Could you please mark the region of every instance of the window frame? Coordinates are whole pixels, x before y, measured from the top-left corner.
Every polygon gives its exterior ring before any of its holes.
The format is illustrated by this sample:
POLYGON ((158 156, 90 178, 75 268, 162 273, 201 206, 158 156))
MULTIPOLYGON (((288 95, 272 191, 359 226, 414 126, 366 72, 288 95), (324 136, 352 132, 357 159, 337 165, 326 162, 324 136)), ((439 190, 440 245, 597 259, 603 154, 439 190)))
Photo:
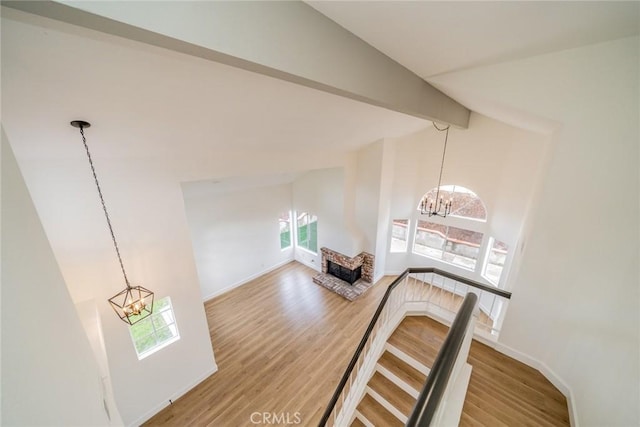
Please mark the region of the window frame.
POLYGON ((409 242, 411 234, 411 219, 401 218, 396 218, 391 220, 390 234, 389 241, 389 253, 407 253, 409 248, 409 242), (406 221, 406 236, 404 248, 403 250, 393 250, 393 228, 395 225, 395 221, 399 221, 398 220, 402 221, 406 221))
POLYGON ((305 211, 300 212, 295 212, 295 226, 296 230, 295 235, 296 248, 301 249, 315 255, 318 255, 318 232, 317 228, 318 220, 318 216, 305 211), (312 241, 311 236, 311 224, 315 222, 316 226, 315 231, 315 237, 316 247, 314 251, 309 248, 309 243, 312 241), (304 241, 307 242, 306 246, 302 246, 300 239, 300 229, 304 227, 307 229, 306 234, 307 239, 304 241), (303 216, 307 216, 307 222, 301 227, 298 225, 300 220, 303 216), (315 221, 310 220, 315 217, 315 221))
POLYGON ((488 223, 489 215, 486 205, 482 199, 475 192, 468 188, 460 185, 452 184, 446 184, 439 187, 432 188, 422 195, 418 202, 417 210, 420 211, 421 202, 429 193, 436 192, 439 190, 452 193, 453 198, 456 193, 456 188, 465 190, 457 193, 461 194, 470 194, 477 199, 480 203, 484 212, 484 218, 476 218, 467 216, 457 215, 454 211, 446 216, 459 219, 463 221, 470 221, 484 224, 488 223))
MULTIPOLYGON (((153 313, 146 318, 129 327, 129 331, 138 360, 142 360, 151 355, 177 341, 180 340, 180 335, 175 314, 170 297, 167 296, 154 302, 154 308, 153 313), (155 345, 141 352, 138 351, 137 343, 149 337, 154 335, 156 343, 155 345), (169 310, 173 320, 160 328, 157 328, 154 320, 169 310), (143 326, 143 322, 149 322, 153 331, 137 338, 134 334, 134 330, 143 326), (175 334, 162 342, 159 338, 159 332, 166 328, 171 331, 171 326, 175 326, 175 334), (165 300, 168 302, 167 306, 160 309, 156 309, 156 305, 165 300)), ((167 321, 163 317, 163 321, 167 321)))
MULTIPOLYGON (((482 265, 483 261, 483 255, 486 251, 486 247, 485 244, 487 235, 481 230, 477 230, 475 226, 473 229, 461 227, 457 224, 443 223, 439 221, 431 221, 432 217, 428 220, 424 219, 419 219, 415 221, 415 225, 413 228, 413 240, 411 249, 411 253, 418 256, 423 257, 456 267, 466 271, 475 272, 478 270, 478 265, 482 265), (462 230, 480 234, 482 236, 478 248, 478 256, 475 260, 475 263, 473 268, 447 261, 443 258, 436 258, 426 254, 420 253, 415 250, 416 243, 417 241, 418 227, 421 221, 423 221, 441 226, 446 228, 446 233, 444 236, 447 242, 449 239, 449 228, 451 227, 462 230)), ((446 253, 452 253, 446 251, 446 244, 442 251, 442 254, 446 253)))
POLYGON ((289 228, 289 245, 282 248, 282 228, 279 229, 280 248, 281 252, 292 248, 294 244, 294 234, 292 224, 292 212, 293 211, 289 210, 285 213, 288 215, 288 220, 282 220, 282 216, 285 212, 281 213, 278 219, 278 223, 280 228, 280 224, 288 222, 289 228))
POLYGON ((503 241, 496 239, 493 235, 489 239, 485 253, 485 258, 481 272, 481 276, 491 284, 499 288, 503 281, 504 273, 508 264, 508 259, 510 252, 509 245, 503 241), (505 261, 503 265, 499 276, 497 282, 495 282, 491 279, 489 277, 486 272, 494 245, 497 240, 508 247, 505 254, 505 261))

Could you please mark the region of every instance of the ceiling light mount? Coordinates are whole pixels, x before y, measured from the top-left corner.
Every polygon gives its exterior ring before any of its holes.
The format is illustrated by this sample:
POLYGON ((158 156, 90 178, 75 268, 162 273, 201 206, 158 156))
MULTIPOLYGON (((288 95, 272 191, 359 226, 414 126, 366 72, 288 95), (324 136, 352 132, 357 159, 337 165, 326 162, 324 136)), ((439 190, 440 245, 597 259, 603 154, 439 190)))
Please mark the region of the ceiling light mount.
POLYGON ((88 128, 92 125, 88 122, 80 120, 75 120, 70 122, 71 126, 79 129, 100 200, 104 212, 108 227, 114 246, 126 286, 126 288, 115 295, 108 300, 114 310, 121 320, 130 325, 132 325, 152 314, 153 307, 154 293, 141 286, 131 286, 127 276, 106 206, 86 140, 84 133, 84 129, 88 128))
POLYGON ((87 128, 88 128, 92 125, 90 123, 85 121, 79 120, 75 120, 70 122, 71 126, 82 129, 87 128))

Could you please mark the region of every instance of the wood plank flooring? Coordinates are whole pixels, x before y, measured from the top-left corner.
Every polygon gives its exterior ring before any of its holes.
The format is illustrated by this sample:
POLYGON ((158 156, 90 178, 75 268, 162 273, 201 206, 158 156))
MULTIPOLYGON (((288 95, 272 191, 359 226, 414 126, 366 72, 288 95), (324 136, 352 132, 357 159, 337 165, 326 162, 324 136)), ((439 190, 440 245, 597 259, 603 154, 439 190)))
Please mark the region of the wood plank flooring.
MULTIPOLYGON (((304 427, 317 424, 376 307, 393 277, 385 277, 358 300, 351 302, 311 282, 314 271, 298 263, 292 262, 243 286, 210 301, 205 305, 218 371, 144 424, 154 426, 252 426, 251 414, 264 412, 281 417, 288 414, 291 421, 297 415, 304 427)), ((568 422, 564 397, 538 372, 474 341, 470 362, 474 367, 461 425, 562 425, 553 423, 556 416, 568 422), (505 414, 496 417, 496 410, 505 414)), ((439 341, 435 330, 434 335, 426 339, 439 341)))
POLYGON ((381 298, 394 277, 385 277, 356 301, 351 302, 311 282, 315 271, 296 262, 292 262, 243 286, 210 301, 205 304, 218 371, 199 385, 148 421, 145 425, 198 426, 209 425, 227 427, 252 425, 250 418, 253 412, 290 413, 290 420, 298 412, 303 426, 317 424, 381 298))
MULTIPOLYGON (((568 406, 565 398, 540 372, 486 346, 474 340, 472 342, 468 361, 472 367, 471 377, 465 400, 460 426, 569 426, 568 406)), ((412 316, 404 319, 401 325, 390 339, 390 343, 415 356, 422 351, 421 361, 430 367, 448 331, 447 327, 427 317, 412 316), (415 343, 409 346, 404 343, 415 343)))

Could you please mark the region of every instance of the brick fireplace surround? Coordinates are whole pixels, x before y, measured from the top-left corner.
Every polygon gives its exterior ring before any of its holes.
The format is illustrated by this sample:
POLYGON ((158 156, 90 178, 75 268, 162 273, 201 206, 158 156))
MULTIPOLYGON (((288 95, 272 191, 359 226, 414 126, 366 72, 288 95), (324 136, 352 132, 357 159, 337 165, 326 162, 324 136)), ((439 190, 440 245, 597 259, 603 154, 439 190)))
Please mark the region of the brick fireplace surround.
POLYGON ((373 282, 374 268, 374 262, 375 256, 367 252, 363 252, 352 258, 322 246, 321 252, 322 273, 328 274, 328 261, 332 262, 352 270, 362 266, 361 279, 366 282, 371 283, 373 282))

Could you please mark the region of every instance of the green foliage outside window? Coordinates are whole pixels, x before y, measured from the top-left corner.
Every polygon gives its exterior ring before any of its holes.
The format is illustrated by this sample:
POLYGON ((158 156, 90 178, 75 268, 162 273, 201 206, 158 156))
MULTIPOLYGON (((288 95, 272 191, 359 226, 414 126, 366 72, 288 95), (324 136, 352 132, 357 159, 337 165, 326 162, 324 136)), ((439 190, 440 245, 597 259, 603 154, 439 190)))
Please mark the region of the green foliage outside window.
POLYGON ((158 300, 154 301, 153 312, 151 315, 135 324, 130 327, 130 333, 139 358, 143 358, 156 348, 162 346, 166 343, 173 342, 179 338, 177 327, 169 296, 158 300))

